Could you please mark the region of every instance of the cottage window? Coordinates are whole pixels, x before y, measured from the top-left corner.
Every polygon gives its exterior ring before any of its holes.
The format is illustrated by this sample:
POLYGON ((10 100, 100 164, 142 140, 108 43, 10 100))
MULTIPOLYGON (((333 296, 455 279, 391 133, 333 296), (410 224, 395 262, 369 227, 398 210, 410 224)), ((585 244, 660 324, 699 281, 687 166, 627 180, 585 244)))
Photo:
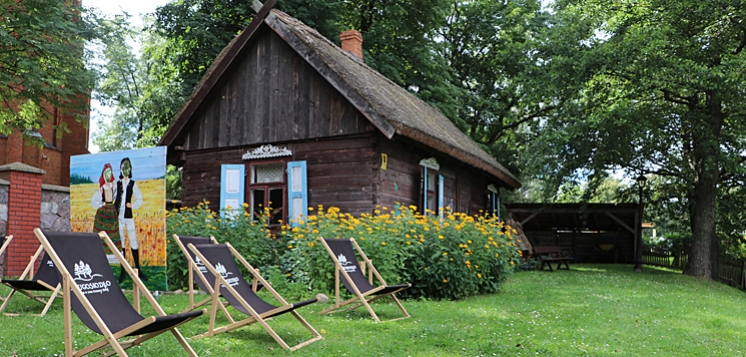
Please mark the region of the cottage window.
POLYGON ((426 189, 426 204, 425 208, 433 213, 437 212, 436 205, 436 172, 427 169, 426 174, 427 178, 426 189))
POLYGON ((251 178, 249 182, 250 207, 252 214, 255 219, 259 218, 264 212, 265 208, 268 208, 270 226, 278 226, 285 218, 285 170, 285 162, 272 162, 270 163, 253 163, 250 170, 251 178))

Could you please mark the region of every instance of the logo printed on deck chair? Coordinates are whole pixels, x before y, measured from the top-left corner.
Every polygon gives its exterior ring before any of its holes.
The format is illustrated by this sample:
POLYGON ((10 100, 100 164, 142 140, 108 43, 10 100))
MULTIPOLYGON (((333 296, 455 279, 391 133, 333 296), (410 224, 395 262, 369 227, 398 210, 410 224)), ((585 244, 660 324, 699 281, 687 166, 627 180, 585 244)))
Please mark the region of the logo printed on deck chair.
POLYGON ((225 267, 220 263, 215 264, 215 268, 230 285, 231 286, 237 286, 239 283, 239 279, 238 277, 228 278, 228 275, 233 275, 233 273, 232 272, 228 272, 225 267))
POLYGON ((204 264, 198 256, 195 256, 195 264, 201 273, 208 273, 208 271, 204 264))
MULTIPOLYGON (((79 263, 75 263, 74 266, 75 281, 89 282, 98 277, 104 277, 100 274, 94 274, 89 264, 87 264, 81 260, 79 263)), ((109 291, 109 287, 112 285, 111 281, 107 280, 105 281, 86 283, 79 283, 78 286, 84 294, 103 293, 109 291)))
POLYGON ((343 254, 339 254, 338 259, 344 270, 348 273, 352 273, 356 272, 357 267, 349 261, 347 259, 345 255, 343 254))

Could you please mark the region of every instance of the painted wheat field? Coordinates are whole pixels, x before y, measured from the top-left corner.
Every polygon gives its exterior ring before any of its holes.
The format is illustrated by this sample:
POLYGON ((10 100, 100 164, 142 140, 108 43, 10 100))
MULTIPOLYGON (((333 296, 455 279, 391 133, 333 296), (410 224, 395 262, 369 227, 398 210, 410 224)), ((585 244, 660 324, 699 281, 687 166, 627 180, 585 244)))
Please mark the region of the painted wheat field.
MULTIPOLYGON (((142 193, 143 197, 143 205, 138 209, 133 211, 140 253, 140 260, 143 266, 156 266, 165 267, 166 263, 165 202, 165 179, 147 180, 137 181, 137 185, 142 193)), ((71 208, 71 230, 78 232, 93 232, 93 227, 96 211, 90 204, 90 199, 98 188, 98 183, 91 184, 79 184, 70 186, 71 208)), ((124 248, 129 251, 129 241, 123 237, 122 242, 124 248)), ((127 253, 128 262, 133 265, 132 255, 127 253)))

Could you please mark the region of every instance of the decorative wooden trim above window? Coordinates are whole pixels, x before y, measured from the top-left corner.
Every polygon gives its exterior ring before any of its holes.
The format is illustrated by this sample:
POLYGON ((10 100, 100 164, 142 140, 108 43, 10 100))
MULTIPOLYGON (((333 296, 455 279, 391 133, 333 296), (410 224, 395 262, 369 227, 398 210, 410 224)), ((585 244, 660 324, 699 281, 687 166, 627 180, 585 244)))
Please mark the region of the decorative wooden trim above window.
POLYGON ((493 193, 497 193, 498 191, 495 185, 494 184, 490 184, 487 186, 487 190, 493 193))
POLYGON ((432 158, 422 159, 419 163, 419 165, 436 170, 440 170, 440 166, 437 161, 434 157, 430 157, 432 158))
POLYGON ((276 147, 270 144, 266 144, 268 145, 263 145, 253 150, 247 151, 242 157, 243 160, 247 160, 262 159, 287 156, 292 156, 292 152, 286 148, 276 147))

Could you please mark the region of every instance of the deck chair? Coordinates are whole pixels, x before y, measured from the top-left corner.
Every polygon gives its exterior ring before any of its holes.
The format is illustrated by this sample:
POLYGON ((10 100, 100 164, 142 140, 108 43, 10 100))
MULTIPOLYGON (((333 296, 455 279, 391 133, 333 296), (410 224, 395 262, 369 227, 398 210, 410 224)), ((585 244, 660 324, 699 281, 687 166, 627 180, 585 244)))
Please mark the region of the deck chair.
POLYGON ((371 262, 354 239, 320 239, 333 260, 335 267, 335 305, 320 312, 321 315, 333 312, 340 308, 349 304, 357 303, 346 310, 353 310, 363 305, 377 323, 381 321, 371 307, 370 303, 383 297, 390 296, 405 316, 387 321, 393 321, 411 317, 394 294, 412 286, 411 284, 387 285, 371 262), (344 301, 340 300, 340 280, 354 297, 344 301), (354 250, 353 245, 362 258, 362 262, 358 263, 354 250), (373 275, 377 279, 380 285, 377 287, 373 286, 373 275), (366 279, 366 269, 369 275, 366 279))
MULTIPOLYGON (((0 280, 1 283, 11 288, 10 292, 0 307, 0 312, 3 312, 16 292, 18 292, 33 300, 37 301, 45 305, 41 313, 35 316, 44 316, 48 311, 56 297, 60 294, 61 286, 59 278, 53 262, 43 249, 41 245, 31 258, 29 263, 18 280, 8 279, 4 279, 0 280), (33 270, 36 263, 41 255, 41 259, 38 272, 35 275, 33 270), (38 294, 35 292, 46 292, 43 294, 38 294), (46 293, 52 291, 47 295, 46 293)), ((15 316, 18 314, 7 314, 6 315, 15 316)))
POLYGON ((101 351, 108 355, 128 356, 124 350, 140 344, 164 332, 171 332, 190 357, 197 355, 176 327, 203 314, 204 310, 172 315, 167 315, 147 289, 138 276, 105 232, 97 233, 58 232, 44 231, 37 228, 33 231, 51 258, 61 278, 64 314, 65 356, 83 356, 96 351, 101 351), (111 269, 100 240, 104 241, 132 279, 136 294, 136 306, 141 292, 158 315, 145 318, 132 306, 122 291, 111 269), (101 340, 80 350, 73 350, 72 311, 88 328, 105 337, 101 340), (134 337, 128 340, 118 341, 126 337, 134 337))
MULTIPOLYGON (((193 252, 186 247, 190 244, 196 245, 211 244, 218 244, 217 240, 213 237, 178 236, 174 233, 173 237, 186 258, 188 265, 188 283, 189 305, 186 311, 191 311, 212 301, 212 287, 215 281, 214 277, 207 269, 204 265, 201 260, 197 259, 193 252), (195 303, 194 295, 197 293, 194 288, 195 282, 199 289, 208 293, 207 297, 201 301, 195 303)), ((264 286, 255 279, 252 284, 252 290, 258 291, 264 286)), ((226 317, 231 321, 231 317, 225 308, 228 304, 224 302, 221 309, 226 317)))
MULTIPOLYGON (((7 248, 10 244, 12 240, 13 236, 11 235, 3 238, 3 242, 0 246, 0 256, 1 258, 3 254, 7 248)), ((5 299, 4 297, 0 297, 0 301, 5 301, 5 299)))
POLYGON ((293 351, 324 338, 294 310, 324 300, 325 296, 319 295, 315 298, 291 304, 281 297, 272 287, 228 242, 224 244, 188 245, 188 247, 205 265, 214 278, 214 284, 212 290, 212 306, 208 331, 197 337, 209 336, 233 330, 256 323, 260 324, 284 349, 293 351), (310 332, 313 337, 295 346, 291 347, 267 324, 266 320, 286 313, 290 313, 310 332), (221 294, 231 306, 249 317, 239 321, 235 321, 231 318, 228 325, 216 329, 215 324, 217 310, 221 304, 219 300, 221 294), (281 306, 275 306, 265 301, 252 290, 251 286, 244 278, 235 262, 234 257, 253 275, 254 279, 262 283, 265 290, 269 291, 281 306))

